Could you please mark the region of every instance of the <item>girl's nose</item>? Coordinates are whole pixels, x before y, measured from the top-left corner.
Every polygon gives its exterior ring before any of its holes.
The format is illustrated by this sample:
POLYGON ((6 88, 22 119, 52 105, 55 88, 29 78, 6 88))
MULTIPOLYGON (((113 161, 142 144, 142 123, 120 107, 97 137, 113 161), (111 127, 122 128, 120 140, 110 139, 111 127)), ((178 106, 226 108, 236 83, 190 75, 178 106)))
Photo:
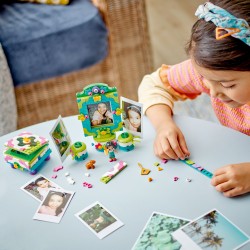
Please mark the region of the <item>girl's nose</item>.
POLYGON ((210 88, 210 93, 211 97, 216 98, 217 98, 221 95, 222 95, 221 91, 220 90, 220 86, 219 88, 218 84, 213 84, 215 85, 211 84, 210 83, 209 90, 210 88))

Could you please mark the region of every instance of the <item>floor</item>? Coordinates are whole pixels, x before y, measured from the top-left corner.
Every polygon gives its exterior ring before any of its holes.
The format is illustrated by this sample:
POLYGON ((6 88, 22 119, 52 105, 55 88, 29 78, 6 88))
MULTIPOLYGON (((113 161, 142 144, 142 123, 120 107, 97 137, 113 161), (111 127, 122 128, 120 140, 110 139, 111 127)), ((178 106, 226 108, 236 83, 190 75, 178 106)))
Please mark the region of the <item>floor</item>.
MULTIPOLYGON (((163 64, 169 64, 169 65, 178 63, 188 58, 185 52, 185 45, 189 40, 191 28, 196 19, 194 14, 198 6, 205 2, 201 0, 145 0, 147 9, 148 21, 150 36, 152 46, 154 63, 155 70, 163 64)), ((207 95, 202 95, 194 101, 176 102, 174 113, 203 119, 215 122, 217 122, 217 118, 215 116, 211 106, 210 99, 207 95)))

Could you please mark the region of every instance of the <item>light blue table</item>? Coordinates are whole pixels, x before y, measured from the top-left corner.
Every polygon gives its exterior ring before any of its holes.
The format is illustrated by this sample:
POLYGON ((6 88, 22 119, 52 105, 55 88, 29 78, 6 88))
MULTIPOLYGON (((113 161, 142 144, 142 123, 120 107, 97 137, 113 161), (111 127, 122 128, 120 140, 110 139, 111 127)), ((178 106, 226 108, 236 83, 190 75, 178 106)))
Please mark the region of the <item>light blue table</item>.
MULTIPOLYGON (((50 223, 33 220, 32 218, 39 204, 36 200, 22 191, 20 187, 34 177, 25 172, 13 169, 0 158, 0 250, 52 250, 56 249, 65 250, 98 250, 109 249, 130 250, 153 211, 170 214, 189 219, 193 219, 212 209, 216 208, 250 236, 250 195, 234 198, 226 198, 215 190, 210 184, 210 179, 178 161, 171 161, 165 165, 161 163, 164 170, 159 172, 153 164, 160 161, 154 156, 153 145, 154 131, 146 117, 144 124, 144 138, 142 142, 136 145, 136 149, 130 152, 117 152, 117 159, 128 162, 128 167, 106 185, 98 180, 115 163, 110 163, 105 155, 96 151, 91 145, 92 138, 84 138, 81 125, 76 116, 63 119, 73 141, 84 141, 88 146, 89 158, 83 162, 72 162, 70 155, 63 165, 65 169, 58 173, 58 178, 54 181, 67 190, 71 190, 76 192, 64 216, 59 224, 50 223), (100 240, 74 216, 75 213, 96 201, 99 201, 122 221, 125 225, 102 240, 100 240), (85 177, 86 168, 84 163, 92 158, 97 161, 95 170, 89 171, 92 177, 85 177), (147 182, 148 176, 141 176, 138 161, 146 168, 152 169, 150 175, 153 179, 152 183, 147 182), (68 171, 76 181, 76 185, 69 185, 64 175, 68 171), (93 188, 89 189, 81 187, 84 180, 93 184, 93 188), (176 182, 172 181, 175 175, 181 178, 176 182), (185 181, 186 177, 192 179, 190 183, 185 181)), ((191 152, 191 159, 211 172, 219 167, 230 163, 245 162, 250 160, 249 155, 250 142, 249 137, 232 130, 213 123, 186 117, 174 117, 177 123, 184 133, 191 152)), ((53 126, 55 121, 49 121, 0 137, 0 150, 4 149, 3 143, 22 131, 28 131, 49 138, 49 132, 53 126)), ((40 173, 51 179, 53 173, 52 169, 61 164, 54 146, 50 141, 52 151, 51 158, 42 169, 40 173)), ((241 249, 250 249, 249 244, 241 249)))

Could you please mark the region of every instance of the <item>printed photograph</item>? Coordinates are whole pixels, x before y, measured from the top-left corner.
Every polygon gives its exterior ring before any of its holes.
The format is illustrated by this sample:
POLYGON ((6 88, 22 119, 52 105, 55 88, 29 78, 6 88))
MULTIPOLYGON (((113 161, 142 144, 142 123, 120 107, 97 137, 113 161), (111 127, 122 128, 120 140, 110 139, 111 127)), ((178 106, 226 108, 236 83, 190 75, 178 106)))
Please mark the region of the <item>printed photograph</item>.
POLYGON ((138 136, 142 137, 142 125, 143 121, 142 116, 143 109, 142 108, 142 104, 126 98, 125 97, 121 97, 120 99, 121 105, 120 103, 121 108, 123 111, 122 115, 123 127, 129 132, 136 136, 138 136))
POLYGON ((67 130, 64 124, 61 116, 59 116, 55 124, 50 132, 50 135, 55 145, 57 151, 60 157, 62 162, 65 160, 68 155, 70 150, 71 140, 71 139, 67 130))
POLYGON ((121 221, 112 214, 98 202, 95 203, 82 210, 76 214, 75 215, 78 219, 90 229, 97 237, 101 239, 105 237, 109 234, 116 230, 120 227, 124 225, 121 221))
POLYGON ((235 250, 241 247, 249 241, 249 236, 242 231, 218 211, 214 209, 204 215, 193 221, 189 223, 172 234, 174 238, 182 244, 185 249, 190 249, 197 250, 195 249, 212 250, 226 250, 230 249, 235 250))
POLYGON ((102 125, 106 125, 114 123, 113 122, 113 116, 111 108, 110 102, 106 101, 108 102, 102 102, 95 104, 91 104, 87 105, 88 112, 91 123, 91 127, 102 125))
POLYGON ((50 189, 50 188, 61 189, 62 191, 62 188, 47 178, 41 175, 38 175, 20 188, 27 193, 37 200, 40 201, 42 201, 47 194, 50 189))
POLYGON ((154 212, 149 219, 132 249, 133 250, 143 250, 147 249, 152 250, 156 249, 177 250, 181 250, 181 244, 175 240, 170 234, 188 223, 190 221, 185 219, 170 215, 154 212))
POLYGON ((49 191, 38 208, 33 218, 33 219, 38 220, 56 223, 59 223, 63 216, 74 194, 74 192, 62 190, 64 191, 62 191, 54 189, 50 189, 49 191))

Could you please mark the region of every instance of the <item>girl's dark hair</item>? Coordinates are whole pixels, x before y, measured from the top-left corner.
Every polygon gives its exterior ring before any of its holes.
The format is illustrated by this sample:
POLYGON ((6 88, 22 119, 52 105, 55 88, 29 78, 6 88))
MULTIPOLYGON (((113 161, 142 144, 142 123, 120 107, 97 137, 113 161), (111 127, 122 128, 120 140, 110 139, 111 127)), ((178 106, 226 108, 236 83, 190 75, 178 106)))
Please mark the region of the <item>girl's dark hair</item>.
POLYGON ((39 178, 35 180, 35 185, 39 184, 37 183, 44 180, 45 180, 49 181, 43 177, 39 177, 39 178))
MULTIPOLYGON (((191 55, 191 56, 198 65, 202 67, 214 70, 225 70, 246 71, 250 71, 250 46, 246 44, 242 41, 240 39, 229 36, 219 40, 216 40, 215 36, 215 32, 216 26, 211 21, 207 23, 204 19, 200 19, 193 25, 191 34, 191 38, 186 47, 187 53, 191 55)), ((244 19, 250 24, 250 0, 209 0, 213 4, 224 9, 236 17, 244 19)))
POLYGON ((57 208, 55 214, 56 212, 56 216, 57 216, 61 213, 67 202, 70 197, 70 194, 65 193, 61 192, 50 191, 43 203, 43 205, 48 206, 49 206, 49 202, 51 198, 53 195, 57 195, 63 198, 63 201, 61 205, 57 208))

